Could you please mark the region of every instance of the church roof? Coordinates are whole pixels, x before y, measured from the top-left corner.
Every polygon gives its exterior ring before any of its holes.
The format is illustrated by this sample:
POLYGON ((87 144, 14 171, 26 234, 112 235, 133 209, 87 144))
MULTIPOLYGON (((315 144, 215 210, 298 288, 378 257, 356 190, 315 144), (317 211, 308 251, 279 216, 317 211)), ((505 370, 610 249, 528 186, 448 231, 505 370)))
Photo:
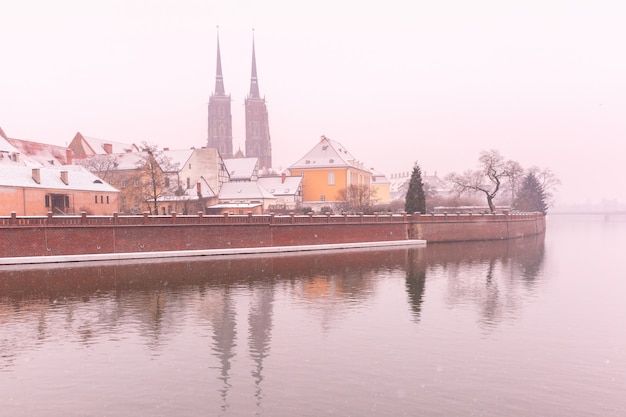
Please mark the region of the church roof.
POLYGON ((255 50, 254 37, 253 35, 252 55, 251 78, 250 88, 250 92, 248 98, 255 99, 260 99, 260 94, 257 74, 256 63, 255 50))
POLYGON ((336 168, 346 168, 350 167, 367 171, 363 166, 343 145, 336 141, 330 139, 323 135, 320 141, 303 157, 291 166, 290 169, 336 168))

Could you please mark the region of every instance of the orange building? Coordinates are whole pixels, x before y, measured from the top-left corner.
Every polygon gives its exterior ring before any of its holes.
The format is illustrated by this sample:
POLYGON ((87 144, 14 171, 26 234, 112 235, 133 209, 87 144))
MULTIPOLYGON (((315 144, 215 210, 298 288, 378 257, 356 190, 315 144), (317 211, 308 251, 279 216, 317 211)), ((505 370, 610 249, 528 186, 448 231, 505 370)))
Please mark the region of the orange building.
POLYGON ((93 215, 110 215, 117 210, 119 191, 80 166, 40 167, 35 168, 14 164, 0 164, 0 215, 7 216, 13 212, 21 216, 46 215, 49 211, 56 215, 79 214, 82 210, 93 215))
POLYGON ((302 176, 302 199, 305 204, 322 206, 326 203, 340 203, 346 201, 346 191, 355 186, 370 190, 372 179, 372 172, 364 167, 362 163, 355 158, 339 143, 322 135, 320 142, 301 159, 288 168, 292 176, 302 176))

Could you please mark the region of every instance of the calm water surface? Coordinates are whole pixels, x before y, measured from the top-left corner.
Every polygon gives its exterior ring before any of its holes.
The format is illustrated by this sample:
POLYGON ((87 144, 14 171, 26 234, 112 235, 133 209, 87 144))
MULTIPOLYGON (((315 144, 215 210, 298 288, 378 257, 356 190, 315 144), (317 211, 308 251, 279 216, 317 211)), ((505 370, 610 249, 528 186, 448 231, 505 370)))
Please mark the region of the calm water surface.
POLYGON ((0 416, 15 416, 441 416, 626 416, 626 216, 550 215, 546 236, 511 241, 430 245, 424 248, 347 251, 301 255, 193 260, 159 263, 106 263, 69 267, 0 269, 0 416))

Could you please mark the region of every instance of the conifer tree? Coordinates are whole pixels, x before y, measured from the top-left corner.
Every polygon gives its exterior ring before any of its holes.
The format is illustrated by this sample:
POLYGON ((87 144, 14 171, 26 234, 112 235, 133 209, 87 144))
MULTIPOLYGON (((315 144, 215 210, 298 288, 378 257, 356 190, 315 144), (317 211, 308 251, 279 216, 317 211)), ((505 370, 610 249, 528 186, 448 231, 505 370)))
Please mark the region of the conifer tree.
POLYGON ((413 168, 405 201, 405 211, 410 214, 418 212, 421 213, 425 213, 426 209, 426 205, 424 189, 424 185, 422 179, 420 165, 415 161, 413 168))
POLYGON ((517 211, 532 212, 539 212, 545 215, 548 207, 546 201, 545 191, 537 178, 533 172, 529 172, 524 179, 521 188, 513 206, 517 211))

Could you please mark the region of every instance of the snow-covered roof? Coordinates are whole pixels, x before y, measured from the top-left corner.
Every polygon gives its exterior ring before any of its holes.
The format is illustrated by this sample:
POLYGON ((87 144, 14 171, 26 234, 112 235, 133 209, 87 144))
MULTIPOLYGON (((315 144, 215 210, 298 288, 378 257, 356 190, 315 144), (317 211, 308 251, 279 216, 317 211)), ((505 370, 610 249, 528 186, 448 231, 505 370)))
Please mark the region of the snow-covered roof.
POLYGON ((261 206, 261 203, 222 203, 214 205, 213 205, 206 208, 212 209, 231 208, 235 209, 236 208, 244 209, 245 208, 253 208, 261 206))
POLYGON ((302 176, 287 176, 283 178, 281 177, 263 177, 259 178, 257 183, 274 195, 295 195, 300 187, 302 182, 302 176))
POLYGON ((359 161, 342 145, 338 142, 322 136, 320 141, 307 153, 297 162, 290 166, 290 169, 333 168, 340 168, 351 167, 367 171, 359 161))
POLYGON ((17 148, 12 145, 9 141, 8 138, 6 139, 2 136, 0 136, 0 152, 5 153, 20 153, 17 148))
POLYGON ((67 148, 62 146, 52 145, 26 140, 7 138, 8 142, 14 146, 21 153, 22 157, 27 157, 32 160, 43 166, 63 165, 67 164, 67 148))
MULTIPOLYGON (((182 150, 164 150, 161 154, 159 159, 163 158, 167 158, 170 166, 179 170, 183 169, 193 154, 195 149, 184 149, 182 150)), ((168 167, 162 167, 164 170, 169 171, 168 167)))
POLYGON ((385 175, 377 171, 373 168, 370 168, 369 170, 372 176, 372 182, 378 184, 390 184, 390 182, 385 175))
POLYGON ((258 158, 230 158, 228 159, 223 159, 224 164, 229 175, 231 181, 250 181, 255 174, 255 170, 257 170, 258 162, 258 158))
MULTIPOLYGON (((391 199, 400 199, 404 198, 407 192, 411 176, 411 172, 406 172, 396 173, 391 175, 390 195, 391 199)), ((435 171, 435 175, 428 175, 424 173, 422 176, 422 182, 428 187, 431 192, 440 193, 449 193, 449 187, 447 183, 439 177, 435 171)))
POLYGON ((33 168, 25 166, 13 165, 0 165, 0 186, 11 187, 44 188, 48 189, 69 190, 94 191, 99 192, 119 192, 118 190, 102 180, 82 167, 75 165, 68 165, 56 167, 46 167, 34 168, 39 169, 40 181, 38 184, 33 178, 33 168), (61 178, 61 171, 66 171, 68 174, 68 184, 65 184, 61 178))
POLYGON ((111 145, 112 149, 112 153, 121 153, 131 151, 137 151, 138 149, 136 145, 114 141, 96 138, 82 135, 84 139, 91 148, 96 154, 106 154, 105 145, 111 145))
POLYGON ((108 154, 100 154, 74 160, 75 163, 86 167, 96 166, 101 165, 96 162, 102 158, 109 159, 111 163, 110 170, 134 170, 138 168, 141 161, 145 161, 147 157, 147 152, 124 152, 126 153, 108 154))
POLYGON ((274 195, 256 182, 228 182, 223 184, 218 195, 220 200, 238 200, 261 199, 277 199, 274 195))

